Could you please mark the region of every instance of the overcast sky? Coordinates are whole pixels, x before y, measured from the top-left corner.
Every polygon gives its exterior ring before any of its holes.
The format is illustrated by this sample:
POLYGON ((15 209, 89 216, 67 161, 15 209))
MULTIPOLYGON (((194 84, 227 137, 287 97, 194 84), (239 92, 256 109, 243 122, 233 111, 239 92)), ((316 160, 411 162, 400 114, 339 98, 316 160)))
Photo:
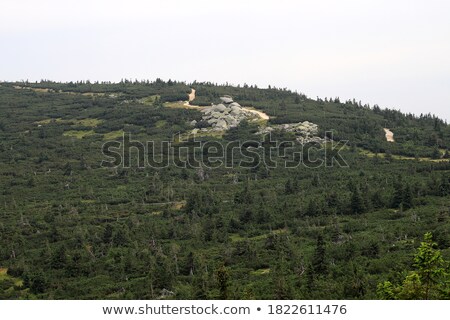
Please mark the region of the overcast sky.
POLYGON ((338 96, 342 99, 355 98, 363 102, 420 114, 431 112, 450 121, 450 0, 300 0, 292 1, 196 0, 186 1, 164 0, 121 0, 0 0, 0 80, 31 80, 49 79, 58 81, 87 80, 154 79, 158 77, 167 79, 256 84, 261 87, 272 85, 302 92, 313 98, 338 96))

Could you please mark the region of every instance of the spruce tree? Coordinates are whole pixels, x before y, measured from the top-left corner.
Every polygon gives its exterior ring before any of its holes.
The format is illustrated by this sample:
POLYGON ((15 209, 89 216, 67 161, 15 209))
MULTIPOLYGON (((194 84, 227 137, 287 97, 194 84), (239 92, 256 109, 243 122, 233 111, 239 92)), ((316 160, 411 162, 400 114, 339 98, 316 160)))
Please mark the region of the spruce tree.
POLYGON ((324 239, 322 235, 318 235, 317 240, 316 246, 312 261, 313 270, 316 275, 324 275, 327 273, 326 254, 325 243, 324 239))
POLYGON ((225 300, 229 299, 228 298, 229 275, 229 270, 223 265, 217 269, 216 273, 220 295, 220 299, 225 300))
POLYGON ((352 194, 351 203, 351 209, 352 213, 357 214, 359 214, 364 213, 364 212, 366 208, 364 202, 364 200, 358 187, 356 187, 353 192, 352 194))
POLYGON ((412 189, 409 183, 407 183, 403 193, 403 202, 402 200, 403 208, 405 209, 409 209, 413 207, 413 194, 412 189))

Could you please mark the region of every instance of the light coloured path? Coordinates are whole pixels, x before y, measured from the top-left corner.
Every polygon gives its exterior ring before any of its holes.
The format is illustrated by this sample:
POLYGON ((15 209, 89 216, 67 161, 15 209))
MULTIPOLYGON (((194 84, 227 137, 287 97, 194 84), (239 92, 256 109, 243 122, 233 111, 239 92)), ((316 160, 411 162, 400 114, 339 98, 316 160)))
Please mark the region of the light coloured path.
POLYGON ((187 107, 185 108, 196 109, 203 109, 204 107, 199 106, 195 105, 191 105, 190 102, 194 100, 196 97, 196 90, 192 88, 190 94, 188 94, 188 101, 184 101, 183 106, 187 107))
POLYGON ((191 93, 189 95, 189 102, 194 100, 196 96, 196 90, 192 88, 191 91, 191 93))
POLYGON ((247 107, 243 107, 243 109, 247 111, 257 115, 258 116, 262 119, 265 120, 269 120, 269 116, 266 114, 264 112, 253 109, 251 109, 247 107))
POLYGON ((394 137, 394 133, 390 130, 388 128, 384 128, 386 139, 389 142, 395 142, 394 137))

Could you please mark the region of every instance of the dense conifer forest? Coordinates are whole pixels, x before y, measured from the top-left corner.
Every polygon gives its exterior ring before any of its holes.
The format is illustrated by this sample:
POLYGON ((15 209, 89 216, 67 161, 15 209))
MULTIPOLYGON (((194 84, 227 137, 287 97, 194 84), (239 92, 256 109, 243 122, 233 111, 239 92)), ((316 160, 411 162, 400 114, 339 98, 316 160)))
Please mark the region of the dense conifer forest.
MULTIPOLYGON (((450 299, 450 125, 435 116, 427 113, 415 115, 337 98, 314 98, 283 88, 207 83, 188 83, 158 80, 154 81, 122 81, 118 83, 77 82, 61 83, 51 81, 0 83, 0 299, 450 299), (212 165, 155 167, 138 165, 137 150, 132 150, 130 166, 104 166, 103 145, 109 141, 121 141, 127 134, 135 141, 171 142, 179 134, 175 146, 188 147, 193 143, 192 120, 202 124, 202 111, 184 105, 192 89, 197 93, 194 100, 186 103, 195 106, 209 106, 227 94, 242 106, 259 110, 271 117, 266 121, 245 121, 225 132, 207 132, 194 137, 198 141, 223 145, 235 141, 251 141, 240 148, 249 151, 255 144, 264 143, 264 137, 257 134, 259 127, 307 121, 318 125, 320 137, 343 145, 339 152, 346 165, 336 165, 327 150, 329 143, 311 149, 312 155, 332 165, 302 165, 286 169, 283 155, 272 155, 277 167, 263 164, 219 166, 212 165), (386 141, 384 127, 393 131, 395 142, 386 141)), ((275 130, 272 135, 274 141, 289 141, 299 148, 292 133, 275 130)), ((163 149, 156 148, 156 153, 164 157, 163 149)))

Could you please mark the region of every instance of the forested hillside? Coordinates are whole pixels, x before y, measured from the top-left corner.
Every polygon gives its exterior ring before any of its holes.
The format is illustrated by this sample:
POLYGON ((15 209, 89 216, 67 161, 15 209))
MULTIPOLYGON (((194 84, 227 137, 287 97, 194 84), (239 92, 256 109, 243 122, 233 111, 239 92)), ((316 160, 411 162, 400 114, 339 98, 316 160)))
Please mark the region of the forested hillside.
MULTIPOLYGON (((280 88, 259 89, 258 87, 158 81, 107 83, 73 82, 0 83, 0 299, 361 299, 394 298, 376 293, 380 282, 400 285, 415 267, 415 256, 425 233, 430 232, 438 250, 442 253, 444 271, 434 285, 444 287, 428 298, 449 298, 448 279, 450 252, 450 125, 429 113, 417 116, 337 98, 312 99, 303 94, 280 88), (339 152, 347 165, 300 166, 285 169, 283 157, 275 156, 276 167, 261 163, 246 166, 138 167, 135 151, 130 166, 105 167, 101 165, 106 156, 101 152, 105 142, 123 139, 124 134, 138 141, 171 141, 178 132, 186 140, 176 141, 178 146, 188 146, 194 143, 190 135, 193 119, 201 123, 202 111, 185 105, 209 106, 227 94, 243 106, 263 111, 271 118, 267 121, 242 121, 238 127, 225 131, 199 135, 194 139, 223 144, 235 141, 263 142, 264 137, 256 134, 261 126, 266 126, 307 121, 318 125, 320 138, 348 143, 339 152), (384 127, 394 132, 395 143, 386 141, 384 127), (195 99, 187 103, 192 87, 196 93, 195 99)), ((274 130, 273 139, 285 141, 296 141, 291 133, 274 130)), ((315 156, 323 156, 323 150, 317 150, 315 156)))

